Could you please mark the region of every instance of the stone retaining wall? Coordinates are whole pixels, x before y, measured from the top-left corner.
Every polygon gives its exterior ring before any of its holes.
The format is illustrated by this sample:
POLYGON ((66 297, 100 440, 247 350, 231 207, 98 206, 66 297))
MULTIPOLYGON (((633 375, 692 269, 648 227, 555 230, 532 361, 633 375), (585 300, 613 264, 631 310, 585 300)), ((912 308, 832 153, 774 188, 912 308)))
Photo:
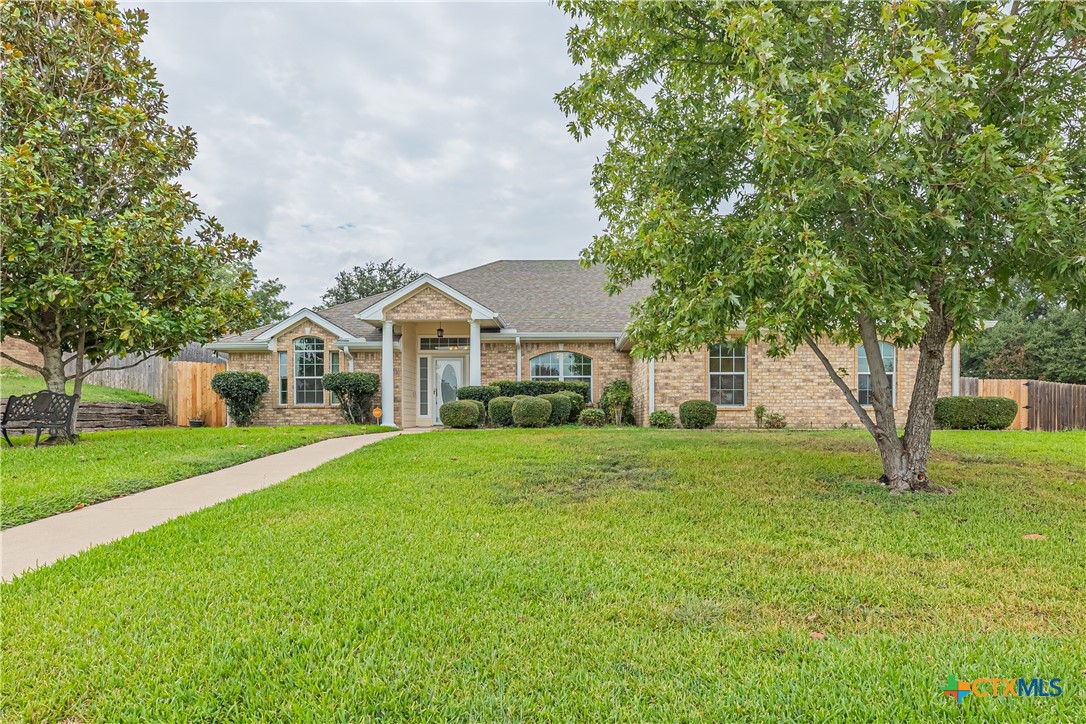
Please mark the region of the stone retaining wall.
MULTIPOLYGON (((171 425, 166 406, 160 403, 82 403, 79 407, 77 421, 77 431, 81 433, 108 430, 166 426, 171 425)), ((9 429, 9 434, 33 433, 33 431, 13 424, 9 429)), ((7 406, 7 398, 0 400, 0 415, 7 406)))

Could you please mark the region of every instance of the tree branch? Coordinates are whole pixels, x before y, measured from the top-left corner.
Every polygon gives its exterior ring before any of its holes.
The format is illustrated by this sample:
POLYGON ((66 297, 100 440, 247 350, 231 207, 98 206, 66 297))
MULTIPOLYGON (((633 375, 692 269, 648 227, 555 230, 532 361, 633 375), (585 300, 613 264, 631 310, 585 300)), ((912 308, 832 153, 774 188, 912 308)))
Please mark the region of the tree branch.
POLYGON ((10 355, 5 352, 0 352, 0 356, 18 365, 36 372, 44 376, 44 368, 29 364, 10 355))
POLYGON ((93 372, 102 371, 111 371, 127 369, 138 365, 162 354, 167 348, 161 348, 132 363, 117 366, 105 367, 100 367, 110 360, 106 359, 87 369, 84 377, 93 372))
POLYGON ((878 440, 879 434, 878 427, 864 408, 859 402, 847 384, 836 371, 830 361, 811 337, 805 337, 806 344, 812 349, 827 371, 834 382, 842 392, 850 405, 854 410, 866 429, 878 440))

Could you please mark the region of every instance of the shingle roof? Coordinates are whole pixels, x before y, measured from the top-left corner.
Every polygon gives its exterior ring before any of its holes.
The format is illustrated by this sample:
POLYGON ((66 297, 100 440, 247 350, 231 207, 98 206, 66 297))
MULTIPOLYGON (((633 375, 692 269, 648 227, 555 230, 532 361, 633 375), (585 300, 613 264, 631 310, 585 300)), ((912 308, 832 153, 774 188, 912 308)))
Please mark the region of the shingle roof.
MULTIPOLYGON (((641 280, 617 295, 610 297, 604 289, 606 274, 602 267, 583 268, 577 260, 501 260, 442 277, 441 281, 485 306, 501 314, 507 325, 521 333, 582 333, 621 334, 629 320, 629 306, 649 293, 650 281, 641 280)), ((316 311, 320 316, 358 337, 378 342, 382 333, 379 328, 355 318, 356 314, 392 293, 390 291, 316 311)), ((221 338, 219 342, 248 342, 273 325, 265 325, 239 334, 221 338)))

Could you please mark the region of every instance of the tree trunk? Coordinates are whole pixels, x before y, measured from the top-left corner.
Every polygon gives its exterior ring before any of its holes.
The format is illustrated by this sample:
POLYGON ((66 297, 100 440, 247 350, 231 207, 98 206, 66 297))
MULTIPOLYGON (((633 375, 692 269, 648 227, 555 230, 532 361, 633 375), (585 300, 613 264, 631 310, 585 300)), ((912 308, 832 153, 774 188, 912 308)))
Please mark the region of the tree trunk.
POLYGON ((39 348, 43 357, 42 371, 46 387, 49 391, 60 394, 64 394, 66 380, 62 350, 59 346, 43 345, 39 348))
POLYGON ((940 375, 945 361, 945 348, 951 332, 951 324, 934 304, 933 311, 919 345, 919 359, 904 434, 899 438, 894 431, 892 444, 879 441, 880 453, 883 459, 884 481, 893 492, 928 491, 950 492, 946 488, 932 484, 927 472, 927 463, 931 447, 931 434, 934 427, 934 409, 939 390, 940 375))

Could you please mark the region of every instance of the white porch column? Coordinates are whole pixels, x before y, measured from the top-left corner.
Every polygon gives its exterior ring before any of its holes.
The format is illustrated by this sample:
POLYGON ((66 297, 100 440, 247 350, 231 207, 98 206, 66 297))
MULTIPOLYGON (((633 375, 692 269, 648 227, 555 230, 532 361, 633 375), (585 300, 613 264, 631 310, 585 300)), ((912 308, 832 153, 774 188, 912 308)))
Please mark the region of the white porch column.
POLYGON ((648 411, 650 415, 655 411, 655 359, 653 358, 649 360, 648 367, 648 411))
POLYGON ((470 323, 469 371, 469 384, 473 386, 477 386, 481 384, 481 338, 480 323, 473 319, 470 323))
POLYGON ((382 387, 381 404, 383 414, 381 424, 395 426, 394 370, 393 357, 393 320, 384 320, 382 331, 382 362, 381 383, 382 387))
POLYGON ((956 341, 952 348, 952 363, 951 367, 952 381, 952 396, 960 396, 960 344, 956 341))

